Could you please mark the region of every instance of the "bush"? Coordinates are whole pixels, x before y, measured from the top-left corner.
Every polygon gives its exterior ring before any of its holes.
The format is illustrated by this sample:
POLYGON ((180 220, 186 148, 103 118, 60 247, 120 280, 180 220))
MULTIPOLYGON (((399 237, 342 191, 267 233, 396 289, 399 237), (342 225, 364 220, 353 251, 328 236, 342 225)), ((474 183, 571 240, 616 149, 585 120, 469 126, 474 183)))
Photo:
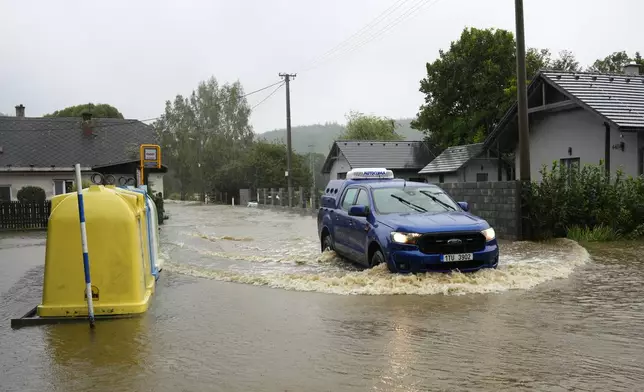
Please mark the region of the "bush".
POLYGON ((45 190, 41 188, 36 186, 25 186, 18 191, 17 196, 18 201, 25 203, 43 203, 46 199, 46 195, 45 190))
POLYGON ((567 236, 570 229, 574 227, 572 235, 576 235, 589 230, 601 233, 612 232, 616 236, 639 236, 644 233, 644 180, 640 178, 625 177, 621 170, 611 179, 605 173, 603 165, 586 165, 582 167, 566 168, 554 162, 552 168, 549 172, 545 166, 541 169, 542 183, 534 182, 524 188, 524 196, 533 236, 539 239, 567 236))
POLYGON ((617 233, 613 230, 606 226, 601 225, 591 228, 584 228, 577 226, 573 226, 568 230, 567 237, 578 242, 582 241, 589 242, 599 242, 612 241, 616 240, 621 239, 621 235, 617 233))

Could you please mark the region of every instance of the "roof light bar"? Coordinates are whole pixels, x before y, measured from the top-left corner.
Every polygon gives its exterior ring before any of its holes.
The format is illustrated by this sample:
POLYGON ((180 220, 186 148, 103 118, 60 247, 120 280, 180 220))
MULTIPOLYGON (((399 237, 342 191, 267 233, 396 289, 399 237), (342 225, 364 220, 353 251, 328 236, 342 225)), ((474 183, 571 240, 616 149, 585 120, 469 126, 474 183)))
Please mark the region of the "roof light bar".
POLYGON ((346 176, 346 179, 350 180, 369 179, 394 179, 393 171, 383 168, 357 168, 349 171, 346 176))

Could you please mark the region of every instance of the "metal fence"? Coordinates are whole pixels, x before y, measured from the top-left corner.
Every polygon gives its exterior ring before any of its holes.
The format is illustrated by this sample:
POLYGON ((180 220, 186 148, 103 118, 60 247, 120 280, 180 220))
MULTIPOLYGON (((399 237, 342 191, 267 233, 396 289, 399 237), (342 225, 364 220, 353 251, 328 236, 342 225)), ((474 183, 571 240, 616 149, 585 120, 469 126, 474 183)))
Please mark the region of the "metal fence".
POLYGON ((51 202, 47 201, 40 203, 32 203, 13 201, 0 201, 0 230, 21 230, 46 229, 51 211, 51 202))

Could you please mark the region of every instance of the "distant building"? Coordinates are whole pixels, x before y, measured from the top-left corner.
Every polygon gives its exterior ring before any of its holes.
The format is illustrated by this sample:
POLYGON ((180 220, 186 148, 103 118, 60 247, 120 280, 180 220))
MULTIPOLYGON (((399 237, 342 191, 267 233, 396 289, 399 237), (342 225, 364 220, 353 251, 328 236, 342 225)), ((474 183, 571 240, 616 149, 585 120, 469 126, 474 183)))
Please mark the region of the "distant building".
MULTIPOLYGON (((25 107, 19 104, 16 108, 16 117, 0 117, 0 201, 17 200, 17 193, 23 186, 36 186, 44 189, 48 199, 55 195, 70 192, 75 181, 74 166, 78 162, 82 167, 83 179, 89 181, 94 173, 102 173, 114 179, 116 185, 136 181, 140 144, 157 144, 157 137, 153 128, 137 120, 131 120, 100 118, 95 119, 69 118, 33 118, 25 117, 25 107)), ((159 169, 149 169, 149 179, 155 192, 163 192, 163 175, 167 170, 166 166, 159 169)))
POLYGON ((392 170, 397 178, 403 178, 408 180, 425 181, 418 173, 433 157, 427 145, 421 141, 335 141, 322 168, 322 174, 328 174, 331 180, 345 178, 348 171, 355 168, 386 168, 392 170))
MULTIPOLYGON (((615 173, 619 167, 628 175, 635 176, 644 174, 644 79, 637 64, 629 64, 624 69, 624 74, 604 74, 577 72, 542 71, 533 79, 528 88, 530 172, 533 180, 541 180, 540 170, 543 164, 550 168, 554 161, 566 166, 574 164, 599 164, 602 159, 608 172, 615 173)), ((515 153, 515 172, 519 171, 517 115, 516 103, 506 114, 484 143, 484 147, 495 153, 515 153)))
POLYGON ((508 164, 490 155, 490 151, 484 149, 483 143, 474 144, 450 147, 445 150, 418 173, 425 178, 427 182, 437 183, 472 182, 508 180, 508 164))

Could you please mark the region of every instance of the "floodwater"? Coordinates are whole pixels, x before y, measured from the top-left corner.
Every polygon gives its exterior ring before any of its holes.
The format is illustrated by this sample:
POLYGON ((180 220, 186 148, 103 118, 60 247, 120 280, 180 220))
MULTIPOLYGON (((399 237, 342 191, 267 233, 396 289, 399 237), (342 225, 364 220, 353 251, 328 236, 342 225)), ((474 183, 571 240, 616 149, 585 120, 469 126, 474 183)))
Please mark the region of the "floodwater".
POLYGON ((556 241, 546 244, 502 244, 501 268, 469 274, 392 275, 383 268, 364 270, 328 254, 320 255, 314 217, 238 207, 166 204, 170 218, 162 228, 162 253, 166 261, 150 311, 141 318, 100 322, 92 333, 86 324, 33 327, 11 330, 8 321, 40 303, 45 239, 44 233, 0 234, 0 391, 519 391, 640 391, 644 383, 644 261, 640 256, 644 247, 632 244, 591 246, 590 253, 572 241, 556 241))

